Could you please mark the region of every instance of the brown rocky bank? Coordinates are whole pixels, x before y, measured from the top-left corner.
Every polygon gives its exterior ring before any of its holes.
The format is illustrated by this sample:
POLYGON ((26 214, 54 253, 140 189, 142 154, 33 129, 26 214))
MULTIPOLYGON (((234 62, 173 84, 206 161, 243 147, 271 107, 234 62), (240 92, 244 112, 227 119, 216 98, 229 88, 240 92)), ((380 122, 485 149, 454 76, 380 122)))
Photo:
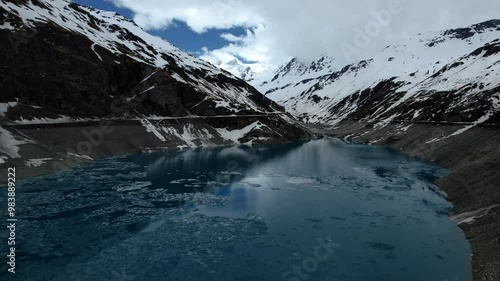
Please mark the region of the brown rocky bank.
POLYGON ((393 122, 379 127, 376 122, 353 120, 344 120, 335 127, 314 125, 312 129, 315 133, 329 135, 357 143, 387 145, 400 150, 407 154, 437 163, 450 170, 450 174, 436 181, 437 185, 447 193, 454 206, 452 218, 464 232, 471 245, 472 253, 472 272, 474 281, 500 281, 500 145, 500 128, 496 126, 475 126, 465 131, 465 125, 434 124, 399 122, 393 122))
MULTIPOLYGON (((304 141, 310 139, 311 135, 303 128, 294 123, 293 119, 285 114, 275 114, 271 115, 235 116, 176 118, 158 120, 146 119, 130 119, 72 122, 68 123, 10 124, 2 126, 17 139, 22 140, 18 152, 20 157, 8 159, 5 163, 0 163, 0 174, 7 175, 8 168, 16 167, 16 178, 20 179, 45 175, 91 163, 95 160, 103 158, 143 153, 201 147, 228 146, 242 144, 258 145, 288 143, 294 141, 304 141), (260 129, 251 131, 241 135, 237 143, 220 135, 217 129, 228 129, 233 131, 256 122, 264 126, 260 129), (152 132, 149 126, 156 129, 152 132)), ((0 184, 7 182, 6 177, 0 177, 0 184)))

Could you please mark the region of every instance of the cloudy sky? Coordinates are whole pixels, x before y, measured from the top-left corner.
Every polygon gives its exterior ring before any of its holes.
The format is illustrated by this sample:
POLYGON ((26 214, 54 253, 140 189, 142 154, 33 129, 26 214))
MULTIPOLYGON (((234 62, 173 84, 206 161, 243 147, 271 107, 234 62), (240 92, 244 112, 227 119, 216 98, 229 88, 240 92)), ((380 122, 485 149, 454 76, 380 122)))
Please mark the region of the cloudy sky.
POLYGON ((243 61, 275 65, 280 64, 293 56, 305 61, 311 61, 324 53, 328 54, 345 63, 368 57, 403 37, 418 33, 466 26, 486 20, 500 17, 500 0, 357 0, 353 1, 337 0, 311 0, 307 1, 285 0, 109 0, 75 0, 78 2, 95 6, 99 8, 114 9, 131 18, 139 25, 151 32, 161 36, 179 47, 213 62, 227 62, 236 57, 243 61), (359 33, 368 34, 369 43, 359 40, 359 33))

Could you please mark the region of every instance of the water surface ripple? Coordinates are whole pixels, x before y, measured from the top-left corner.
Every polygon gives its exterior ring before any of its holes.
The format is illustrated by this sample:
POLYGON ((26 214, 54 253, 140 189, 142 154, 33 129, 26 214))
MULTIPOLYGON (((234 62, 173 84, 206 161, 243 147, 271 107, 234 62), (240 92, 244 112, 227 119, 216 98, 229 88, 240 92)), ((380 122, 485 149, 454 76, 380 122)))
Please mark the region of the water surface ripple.
MULTIPOLYGON (((198 281, 219 280, 334 280, 421 281, 470 281, 470 249, 464 235, 449 219, 451 206, 444 193, 431 183, 445 172, 437 166, 415 161, 388 148, 346 144, 331 138, 305 143, 252 148, 240 146, 137 155, 101 160, 92 165, 49 176, 21 181, 18 185, 17 273, 14 279, 6 273, 7 266, 2 262, 1 279, 57 281, 194 280, 198 281)), ((6 192, 1 192, 2 203, 6 201, 6 192)), ((8 234, 2 229, 2 237, 8 234)))

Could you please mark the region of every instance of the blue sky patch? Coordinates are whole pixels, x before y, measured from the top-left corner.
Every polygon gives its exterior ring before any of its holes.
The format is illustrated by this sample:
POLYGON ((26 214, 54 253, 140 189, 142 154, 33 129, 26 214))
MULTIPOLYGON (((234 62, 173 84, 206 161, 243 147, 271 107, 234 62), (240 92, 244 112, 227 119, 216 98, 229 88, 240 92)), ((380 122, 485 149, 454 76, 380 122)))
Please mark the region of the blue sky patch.
MULTIPOLYGON (((229 29, 210 29, 203 33, 199 34, 193 31, 183 21, 173 21, 175 22, 166 29, 158 30, 148 30, 149 33, 161 37, 179 48, 189 53, 195 54, 201 51, 202 47, 206 47, 210 50, 218 49, 225 46, 229 43, 221 37, 222 33, 229 33, 237 36, 246 35, 246 29, 242 27, 237 27, 229 29)), ((130 10, 117 7, 111 2, 104 0, 74 0, 74 2, 85 5, 94 7, 98 9, 116 12, 128 18, 133 19, 133 14, 130 10)))

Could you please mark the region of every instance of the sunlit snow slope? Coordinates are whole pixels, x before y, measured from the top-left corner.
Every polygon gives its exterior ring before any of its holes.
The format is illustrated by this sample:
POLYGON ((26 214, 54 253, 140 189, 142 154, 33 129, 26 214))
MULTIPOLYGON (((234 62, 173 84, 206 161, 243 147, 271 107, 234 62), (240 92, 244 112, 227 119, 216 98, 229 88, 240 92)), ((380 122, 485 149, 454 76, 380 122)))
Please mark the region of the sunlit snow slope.
POLYGON ((492 20, 465 28, 461 28, 437 33, 415 35, 398 45, 388 46, 372 59, 361 61, 342 67, 337 67, 334 58, 323 56, 311 63, 304 63, 294 59, 280 68, 272 79, 255 86, 269 97, 278 102, 305 121, 329 124, 335 124, 342 120, 362 118, 387 121, 394 120, 418 121, 499 123, 500 79, 500 20, 492 20))

